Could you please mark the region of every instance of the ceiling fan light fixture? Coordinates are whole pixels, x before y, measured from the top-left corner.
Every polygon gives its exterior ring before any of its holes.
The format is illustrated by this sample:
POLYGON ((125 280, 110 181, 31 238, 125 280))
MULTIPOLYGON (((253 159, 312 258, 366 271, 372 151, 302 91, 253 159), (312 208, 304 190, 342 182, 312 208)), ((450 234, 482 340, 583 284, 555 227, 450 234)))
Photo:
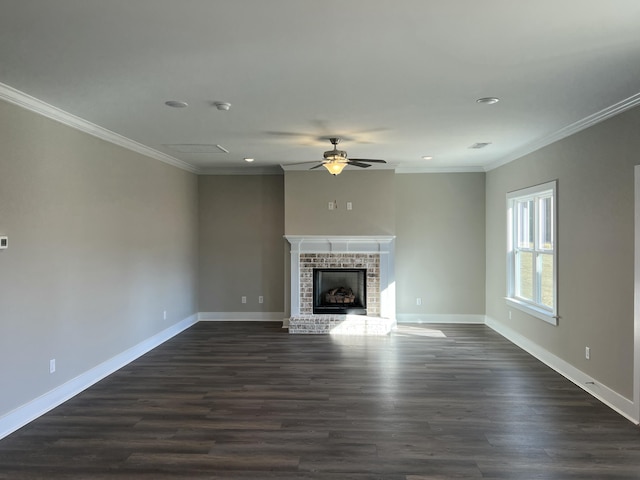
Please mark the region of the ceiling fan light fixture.
POLYGON ((367 168, 371 166, 371 163, 383 164, 388 163, 384 160, 378 159, 349 159, 346 151, 338 150, 337 145, 341 139, 332 137, 328 140, 334 145, 334 149, 324 152, 323 160, 319 161, 303 162, 296 163, 288 165, 296 165, 312 163, 317 163, 316 165, 310 168, 310 170, 314 170, 323 167, 331 174, 335 176, 340 174, 347 165, 351 165, 355 167, 363 168, 367 168))
POLYGON ((335 160, 334 160, 327 162, 323 163, 323 165, 329 172, 330 173, 335 176, 340 174, 343 170, 347 164, 346 162, 335 160))
POLYGON ((325 152, 323 156, 324 160, 331 161, 346 161, 347 159, 347 152, 345 151, 334 149, 335 150, 330 150, 325 152))

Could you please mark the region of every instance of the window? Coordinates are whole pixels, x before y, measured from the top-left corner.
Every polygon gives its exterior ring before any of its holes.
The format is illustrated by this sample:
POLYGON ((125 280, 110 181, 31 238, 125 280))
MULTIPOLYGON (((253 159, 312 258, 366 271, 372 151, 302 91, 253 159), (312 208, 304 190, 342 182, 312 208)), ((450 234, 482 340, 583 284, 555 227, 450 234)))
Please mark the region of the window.
POLYGON ((507 303, 512 306, 557 326, 557 274, 556 181, 547 183, 507 194, 507 267, 507 303))

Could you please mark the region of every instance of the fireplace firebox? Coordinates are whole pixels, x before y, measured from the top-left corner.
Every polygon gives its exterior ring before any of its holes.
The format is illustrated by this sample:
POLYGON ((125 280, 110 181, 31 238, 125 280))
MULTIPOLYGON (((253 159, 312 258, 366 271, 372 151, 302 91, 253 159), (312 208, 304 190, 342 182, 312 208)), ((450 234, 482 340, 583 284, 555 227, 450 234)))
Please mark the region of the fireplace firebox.
POLYGON ((313 268, 313 314, 344 314, 367 315, 366 302, 367 295, 366 288, 367 270, 363 268, 313 268))

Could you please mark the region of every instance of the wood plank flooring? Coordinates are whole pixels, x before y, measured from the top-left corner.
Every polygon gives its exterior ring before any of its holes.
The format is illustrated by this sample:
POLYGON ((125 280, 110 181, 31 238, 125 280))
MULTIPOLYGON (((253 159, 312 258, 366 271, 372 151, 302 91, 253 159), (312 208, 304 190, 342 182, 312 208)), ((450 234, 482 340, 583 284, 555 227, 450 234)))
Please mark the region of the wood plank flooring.
POLYGON ((483 325, 401 325, 399 331, 388 337, 346 337, 289 335, 276 323, 205 323, 201 322, 0 442, 0 479, 223 479, 414 480, 468 478, 505 479, 640 479, 640 429, 483 325))

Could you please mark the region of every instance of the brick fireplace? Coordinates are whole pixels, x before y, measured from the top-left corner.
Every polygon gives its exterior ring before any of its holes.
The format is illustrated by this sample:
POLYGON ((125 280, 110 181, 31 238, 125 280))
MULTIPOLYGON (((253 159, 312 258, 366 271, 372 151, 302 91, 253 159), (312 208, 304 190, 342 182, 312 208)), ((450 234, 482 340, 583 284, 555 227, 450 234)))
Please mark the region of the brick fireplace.
POLYGON ((395 324, 395 296, 393 236, 285 236, 291 246, 291 286, 290 295, 291 307, 288 325, 290 333, 334 333, 347 330, 352 333, 386 334, 395 324), (366 269, 366 315, 333 315, 313 313, 313 270, 318 269, 366 269))

